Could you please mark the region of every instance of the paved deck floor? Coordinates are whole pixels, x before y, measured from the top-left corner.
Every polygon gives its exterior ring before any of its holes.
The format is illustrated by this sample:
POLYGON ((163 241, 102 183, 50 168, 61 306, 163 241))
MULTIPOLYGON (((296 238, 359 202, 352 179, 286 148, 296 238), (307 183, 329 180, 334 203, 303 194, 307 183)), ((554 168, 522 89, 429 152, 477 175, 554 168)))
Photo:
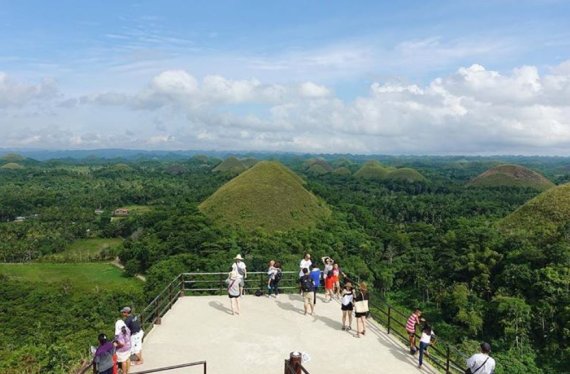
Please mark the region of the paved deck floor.
MULTIPOLYGON (((339 374, 355 372, 376 374, 387 373, 436 373, 427 365, 420 371, 417 367, 417 358, 410 355, 404 346, 385 333, 385 329, 369 319, 367 326, 367 335, 357 339, 353 333, 342 331, 340 306, 337 302, 323 303, 319 294, 314 316, 304 316, 301 296, 284 294, 276 298, 245 296, 241 298, 241 316, 231 315, 228 296, 201 296, 180 298, 162 320, 162 324, 153 328, 143 344, 144 364, 131 367, 133 372, 202 360, 207 361, 208 373, 219 374, 283 374, 284 359, 293 351, 307 352, 312 359, 304 365, 311 374, 339 374)), ((202 373, 201 367, 172 370, 166 373, 202 373)), ((357 326, 353 320, 353 330, 357 326)))

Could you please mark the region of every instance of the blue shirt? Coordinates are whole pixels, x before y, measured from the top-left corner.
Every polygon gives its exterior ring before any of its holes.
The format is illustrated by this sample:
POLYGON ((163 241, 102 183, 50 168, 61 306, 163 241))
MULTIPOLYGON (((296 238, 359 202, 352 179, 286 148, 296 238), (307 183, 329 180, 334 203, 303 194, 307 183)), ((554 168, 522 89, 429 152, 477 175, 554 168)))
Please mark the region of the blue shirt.
POLYGON ((321 287, 320 286, 321 271, 318 268, 314 268, 309 274, 313 281, 315 288, 321 287))

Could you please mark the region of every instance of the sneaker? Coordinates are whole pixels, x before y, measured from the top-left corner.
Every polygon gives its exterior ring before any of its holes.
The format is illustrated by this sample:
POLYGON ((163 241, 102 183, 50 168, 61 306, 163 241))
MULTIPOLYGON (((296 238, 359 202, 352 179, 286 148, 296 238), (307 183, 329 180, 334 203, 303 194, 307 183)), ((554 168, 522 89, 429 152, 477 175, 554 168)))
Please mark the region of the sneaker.
POLYGON ((343 331, 347 330, 346 329, 345 325, 344 327, 343 325, 341 329, 343 330, 341 331, 343 331))

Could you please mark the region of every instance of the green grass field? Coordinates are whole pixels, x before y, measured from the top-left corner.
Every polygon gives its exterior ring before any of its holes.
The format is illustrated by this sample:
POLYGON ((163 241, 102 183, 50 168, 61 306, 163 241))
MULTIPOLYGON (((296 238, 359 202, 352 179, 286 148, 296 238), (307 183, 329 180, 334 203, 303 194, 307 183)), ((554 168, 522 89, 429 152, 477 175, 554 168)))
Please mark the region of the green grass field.
POLYGON ((102 251, 118 247, 124 241, 120 238, 98 238, 94 239, 84 239, 78 240, 71 244, 71 246, 62 252, 45 256, 40 259, 41 262, 85 262, 103 260, 100 256, 102 251))
POLYGON ((141 288, 142 282, 135 278, 125 277, 123 271, 108 263, 87 263, 65 264, 37 263, 29 263, 27 264, 0 264, 0 273, 9 277, 10 279, 25 282, 48 283, 69 283, 73 288, 90 290, 97 287, 105 289, 141 288))

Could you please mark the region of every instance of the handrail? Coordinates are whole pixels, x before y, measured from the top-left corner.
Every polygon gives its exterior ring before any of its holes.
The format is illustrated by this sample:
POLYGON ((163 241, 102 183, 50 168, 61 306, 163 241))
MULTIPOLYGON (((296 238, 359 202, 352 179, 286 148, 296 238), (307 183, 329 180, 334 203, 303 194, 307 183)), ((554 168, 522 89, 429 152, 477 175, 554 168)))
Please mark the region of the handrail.
POLYGON ((147 374, 165 371, 173 370, 187 367, 203 365, 203 373, 206 374, 207 372, 207 362, 205 361, 198 361, 200 362, 195 362, 165 367, 153 369, 146 370, 138 372, 132 373, 135 374, 147 374))
MULTIPOLYGON (((452 349, 454 352, 454 356, 461 356, 462 360, 468 356, 449 344, 440 341, 439 345, 430 345, 430 351, 437 354, 430 354, 427 358, 435 365, 441 369, 447 374, 454 373, 464 373, 465 369, 464 365, 458 362, 455 357, 452 357, 452 349), (440 346, 444 347, 443 351, 440 346)), ((375 310, 382 314, 377 317, 386 317, 384 318, 375 318, 375 320, 387 328, 387 334, 393 333, 406 343, 408 342, 408 337, 403 334, 400 329, 393 329, 392 323, 405 329, 406 324, 393 317, 393 313, 407 321, 408 316, 382 299, 369 301, 370 312, 375 314, 375 310), (382 323, 384 319, 387 323, 382 323)), ((344 277, 351 282, 357 291, 359 288, 359 281, 355 282, 350 277, 344 277)), ((418 339, 421 337, 416 331, 415 335, 418 339)))

